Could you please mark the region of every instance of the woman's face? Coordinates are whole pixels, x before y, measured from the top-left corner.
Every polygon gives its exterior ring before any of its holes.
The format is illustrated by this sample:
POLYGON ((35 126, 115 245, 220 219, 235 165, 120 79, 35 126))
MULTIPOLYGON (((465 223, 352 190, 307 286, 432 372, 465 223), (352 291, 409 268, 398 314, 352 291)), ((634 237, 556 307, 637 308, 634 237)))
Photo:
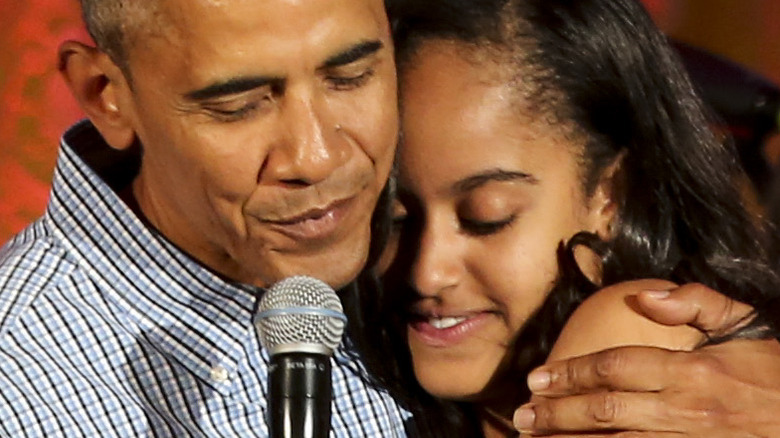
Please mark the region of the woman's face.
POLYGON ((601 232, 606 229, 611 204, 605 201, 600 187, 587 200, 582 190, 578 158, 581 147, 548 123, 522 116, 515 93, 502 80, 501 70, 491 63, 475 62, 453 43, 427 42, 401 75, 403 144, 400 150, 399 198, 405 218, 390 245, 399 251, 388 277, 400 271, 417 294, 412 309, 412 321, 407 328, 415 374, 424 388, 437 397, 476 401, 506 356, 521 328, 552 288, 558 273, 556 251, 560 242, 583 230, 601 232))

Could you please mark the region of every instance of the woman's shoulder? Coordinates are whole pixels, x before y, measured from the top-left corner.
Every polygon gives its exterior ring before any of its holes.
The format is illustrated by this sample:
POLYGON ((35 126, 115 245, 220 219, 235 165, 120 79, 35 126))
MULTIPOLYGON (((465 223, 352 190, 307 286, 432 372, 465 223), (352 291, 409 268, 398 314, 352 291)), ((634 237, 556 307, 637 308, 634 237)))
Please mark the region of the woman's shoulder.
POLYGON ((636 297, 639 292, 647 290, 668 290, 677 286, 673 283, 665 280, 645 279, 615 284, 599 290, 584 301, 575 311, 566 323, 547 360, 554 360, 586 354, 614 347, 635 345, 656 347, 674 350, 691 350, 703 341, 703 334, 698 330, 689 326, 667 326, 654 322, 643 315, 637 304, 636 297))

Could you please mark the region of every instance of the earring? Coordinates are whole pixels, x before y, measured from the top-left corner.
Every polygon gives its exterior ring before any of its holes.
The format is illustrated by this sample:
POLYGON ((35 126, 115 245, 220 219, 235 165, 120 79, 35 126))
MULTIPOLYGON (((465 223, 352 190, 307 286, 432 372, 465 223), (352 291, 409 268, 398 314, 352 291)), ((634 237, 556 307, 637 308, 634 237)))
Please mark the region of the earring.
POLYGON ((342 126, 340 124, 336 124, 335 126, 335 130, 338 132, 342 130, 342 126))

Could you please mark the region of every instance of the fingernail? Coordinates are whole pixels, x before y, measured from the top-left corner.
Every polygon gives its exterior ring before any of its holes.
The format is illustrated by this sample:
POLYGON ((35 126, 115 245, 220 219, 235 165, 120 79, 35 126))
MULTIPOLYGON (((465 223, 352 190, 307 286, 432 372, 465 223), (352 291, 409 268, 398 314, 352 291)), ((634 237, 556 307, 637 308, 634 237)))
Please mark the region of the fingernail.
POLYGON ((551 375, 549 371, 537 370, 532 372, 528 375, 527 382, 528 388, 533 392, 540 391, 546 389, 550 386, 551 380, 551 375))
POLYGON ((526 404, 517 409, 514 414, 513 419, 513 424, 517 431, 522 432, 529 432, 533 429, 535 420, 535 414, 532 404, 526 404))
POLYGON ((668 298, 671 294, 672 293, 668 290, 644 290, 643 293, 651 298, 659 300, 662 300, 668 298))

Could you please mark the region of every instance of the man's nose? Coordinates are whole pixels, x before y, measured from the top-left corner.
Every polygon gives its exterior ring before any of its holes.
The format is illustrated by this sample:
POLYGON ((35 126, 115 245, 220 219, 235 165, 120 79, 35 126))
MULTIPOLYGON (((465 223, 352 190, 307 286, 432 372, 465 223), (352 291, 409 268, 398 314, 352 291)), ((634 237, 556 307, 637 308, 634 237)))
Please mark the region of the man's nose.
POLYGON ((350 159, 351 151, 348 135, 340 125, 336 116, 331 113, 326 102, 312 93, 304 92, 297 95, 291 93, 284 101, 280 109, 280 121, 282 125, 282 137, 267 165, 266 172, 272 173, 276 180, 288 183, 306 185, 315 184, 326 179, 350 159))

